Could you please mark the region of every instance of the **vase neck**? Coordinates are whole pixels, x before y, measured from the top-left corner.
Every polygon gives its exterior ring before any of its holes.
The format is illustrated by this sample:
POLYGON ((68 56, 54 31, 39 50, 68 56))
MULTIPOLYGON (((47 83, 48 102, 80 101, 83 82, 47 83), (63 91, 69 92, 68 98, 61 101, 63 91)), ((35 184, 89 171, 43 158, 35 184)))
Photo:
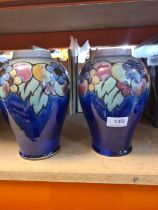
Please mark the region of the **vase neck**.
POLYGON ((49 50, 43 50, 39 49, 37 50, 18 50, 13 52, 13 59, 22 58, 47 58, 47 59, 51 58, 51 54, 49 50))
POLYGON ((112 48, 108 49, 96 50, 95 57, 110 56, 132 56, 131 49, 116 48, 112 48))

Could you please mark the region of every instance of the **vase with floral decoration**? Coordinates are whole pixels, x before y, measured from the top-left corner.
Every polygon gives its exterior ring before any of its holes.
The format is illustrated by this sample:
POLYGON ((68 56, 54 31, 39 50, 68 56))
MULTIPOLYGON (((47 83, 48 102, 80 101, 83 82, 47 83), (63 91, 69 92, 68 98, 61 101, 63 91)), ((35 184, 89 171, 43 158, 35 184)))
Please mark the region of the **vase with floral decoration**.
POLYGON ((54 154, 59 148, 59 142, 61 130, 67 112, 69 101, 69 80, 67 71, 63 65, 58 62, 52 60, 50 51, 44 50, 21 50, 13 52, 13 59, 9 61, 8 65, 5 65, 3 69, 1 69, 0 86, 0 97, 4 104, 7 111, 10 124, 19 146, 20 155, 24 158, 29 159, 40 159, 48 157, 54 154))
POLYGON ((140 118, 149 94, 150 78, 146 67, 141 60, 136 59, 132 57, 130 49, 121 49, 117 48, 115 49, 100 50, 95 57, 84 64, 79 75, 79 94, 81 105, 90 129, 92 138, 92 146, 95 151, 103 155, 112 156, 119 156, 128 154, 132 150, 131 142, 134 130, 140 118))

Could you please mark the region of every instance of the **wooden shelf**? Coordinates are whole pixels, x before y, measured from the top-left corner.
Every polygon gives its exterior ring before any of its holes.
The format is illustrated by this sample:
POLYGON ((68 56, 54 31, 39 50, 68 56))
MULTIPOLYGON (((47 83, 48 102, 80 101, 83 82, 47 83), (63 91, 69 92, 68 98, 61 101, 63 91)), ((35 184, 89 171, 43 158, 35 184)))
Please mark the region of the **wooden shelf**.
POLYGON ((158 1, 146 1, 142 1, 134 2, 135 1, 129 2, 109 3, 91 4, 87 5, 83 4, 79 5, 61 6, 57 7, 44 7, 17 8, 9 9, 5 8, 0 8, 0 34, 27 33, 41 32, 68 31, 99 29, 116 28, 130 27, 157 26, 158 24, 158 15, 157 11, 158 7, 158 1))
POLYGON ((130 44, 132 45, 139 44, 151 38, 158 34, 158 27, 141 27, 139 28, 131 28, 113 29, 93 30, 81 31, 59 32, 52 32, 38 33, 20 34, 16 34, 0 35, 0 50, 8 50, 25 49, 29 48, 33 45, 42 46, 40 47, 47 48, 58 48, 62 47, 65 48, 69 47, 70 43, 70 36, 73 36, 78 39, 79 44, 81 45, 85 43, 85 40, 89 39, 91 46, 107 46, 126 45, 130 44))
POLYGON ((83 114, 78 114, 73 117, 68 116, 65 123, 61 138, 61 150, 54 156, 48 159, 37 161, 30 161, 20 158, 18 154, 18 146, 12 133, 7 123, 1 120, 0 147, 0 180, 13 180, 36 181, 65 182, 99 183, 128 184, 158 185, 158 131, 157 129, 152 127, 145 121, 139 123, 135 132, 133 139, 133 151, 129 155, 116 158, 104 157, 94 152, 91 148, 91 142, 89 132, 83 114))
POLYGON ((124 0, 111 0, 93 1, 89 0, 85 1, 73 1, 69 0, 65 1, 59 0, 53 2, 49 0, 42 0, 38 1, 34 0, 27 1, 19 0, 0 0, 0 42, 1 40, 0 50, 28 48, 33 44, 39 45, 43 47, 68 47, 70 42, 70 35, 77 35, 80 44, 89 39, 92 46, 101 45, 135 44, 139 44, 149 38, 158 34, 158 1, 149 1, 145 0, 139 1, 132 0, 128 1, 124 0))
POLYGON ((83 5, 89 4, 109 3, 113 3, 128 2, 133 2, 142 1, 140 0, 52 0, 26 0, 28 1, 22 0, 0 0, 0 8, 11 8, 32 7, 49 6, 54 7, 61 6, 74 5, 78 5, 85 4, 83 5))

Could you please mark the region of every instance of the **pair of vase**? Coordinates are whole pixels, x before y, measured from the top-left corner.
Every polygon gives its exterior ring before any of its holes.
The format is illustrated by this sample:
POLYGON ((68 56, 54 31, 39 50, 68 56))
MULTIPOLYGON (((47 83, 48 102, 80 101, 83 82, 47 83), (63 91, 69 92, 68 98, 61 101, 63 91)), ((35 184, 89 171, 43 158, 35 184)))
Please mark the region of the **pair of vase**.
MULTIPOLYGON (((23 158, 30 159, 40 159, 48 157, 54 154, 59 148, 59 142, 62 127, 67 111, 69 103, 69 80, 67 71, 64 66, 57 62, 52 60, 50 52, 45 50, 24 50, 13 52, 13 58, 9 63, 5 63, 0 70, 0 97, 8 116, 9 122, 14 133, 20 149, 20 154, 23 158)), ((142 62, 132 57, 130 51, 119 49, 120 50, 105 51, 102 56, 97 56, 92 60, 87 62, 82 68, 79 77, 79 92, 81 105, 88 123, 92 137, 92 145, 96 152, 109 156, 119 156, 127 154, 131 151, 131 141, 133 133, 147 100, 149 92, 149 75, 146 68, 142 62)))

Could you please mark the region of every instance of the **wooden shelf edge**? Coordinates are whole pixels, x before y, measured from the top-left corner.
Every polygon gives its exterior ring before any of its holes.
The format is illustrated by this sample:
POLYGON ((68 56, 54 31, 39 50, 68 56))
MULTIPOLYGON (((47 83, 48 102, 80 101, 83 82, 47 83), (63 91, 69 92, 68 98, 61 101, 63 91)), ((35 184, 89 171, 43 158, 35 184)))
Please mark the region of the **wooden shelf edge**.
POLYGON ((84 174, 78 173, 80 174, 74 173, 53 173, 41 172, 40 174, 35 172, 19 172, 21 171, 15 172, 10 172, 6 171, 6 172, 1 171, 0 174, 0 180, 3 181, 29 181, 40 182, 38 181, 47 182, 57 182, 78 183, 90 183, 111 184, 121 184, 126 185, 124 184, 135 185, 153 185, 157 186, 158 184, 157 179, 158 181, 158 176, 156 175, 142 175, 122 174, 113 174, 115 175, 107 174, 94 174, 82 173, 84 174))
POLYGON ((158 169, 156 160, 158 148, 157 137, 158 137, 157 130, 150 126, 146 121, 142 121, 137 128, 133 140, 133 150, 131 154, 120 158, 110 158, 99 155, 91 149, 90 134, 89 136, 88 128, 83 115, 77 115, 73 117, 67 117, 63 130, 61 138, 61 151, 56 155, 54 157, 39 161, 30 161, 20 158, 18 152, 18 145, 15 141, 15 139, 8 125, 4 121, 1 125, 0 146, 0 181, 15 181, 53 182, 86 183, 120 184, 141 185, 158 185, 158 169), (74 128, 72 133, 72 123, 74 128), (144 134, 144 139, 142 134, 142 133, 144 134))
POLYGON ((134 2, 143 1, 141 0, 54 0, 56 1, 48 0, 26 0, 0 0, 0 9, 5 8, 9 9, 13 8, 16 9, 20 8, 35 7, 42 7, 40 6, 49 7, 58 7, 69 6, 85 4, 101 4, 117 3, 130 2, 134 2))
POLYGON ((125 45, 129 44, 134 45, 139 44, 152 37, 156 36, 158 33, 158 26, 153 26, 151 27, 144 27, 128 28, 108 29, 92 30, 78 31, 56 32, 39 33, 17 34, 12 34, 0 35, 0 50, 7 50, 24 49, 29 48, 33 45, 36 45, 45 48, 68 48, 70 43, 70 36, 73 36, 78 39, 79 44, 81 45, 88 39, 90 42, 91 46, 106 46, 125 45))

